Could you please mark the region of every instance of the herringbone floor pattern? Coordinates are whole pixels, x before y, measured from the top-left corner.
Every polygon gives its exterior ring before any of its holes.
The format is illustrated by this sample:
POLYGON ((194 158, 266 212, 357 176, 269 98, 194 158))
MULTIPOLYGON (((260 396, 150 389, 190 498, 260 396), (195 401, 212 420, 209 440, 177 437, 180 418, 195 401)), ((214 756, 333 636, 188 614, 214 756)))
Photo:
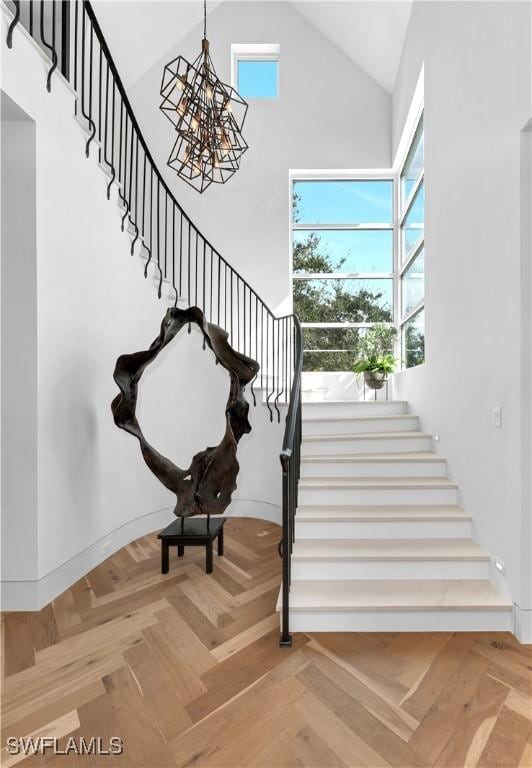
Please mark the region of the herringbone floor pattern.
MULTIPOLYGON (((173 549, 170 574, 160 575, 159 545, 151 534, 118 552, 40 612, 3 615, 4 673, 2 744, 8 736, 48 735, 59 737, 59 747, 70 737, 122 737, 125 749, 121 756, 33 755, 18 763, 23 766, 158 768, 181 766, 226 766, 230 768, 302 766, 366 766, 370 768, 448 766, 522 767, 532 765, 531 700, 532 648, 520 645, 510 634, 418 633, 295 635, 293 649, 278 649, 278 620, 274 612, 280 578, 280 562, 277 555, 278 527, 261 521, 232 519, 226 523, 226 556, 215 560, 214 575, 204 574, 204 549, 190 549, 179 562, 173 549)), ((8 755, 3 751, 4 765, 11 765, 22 758, 8 755)))

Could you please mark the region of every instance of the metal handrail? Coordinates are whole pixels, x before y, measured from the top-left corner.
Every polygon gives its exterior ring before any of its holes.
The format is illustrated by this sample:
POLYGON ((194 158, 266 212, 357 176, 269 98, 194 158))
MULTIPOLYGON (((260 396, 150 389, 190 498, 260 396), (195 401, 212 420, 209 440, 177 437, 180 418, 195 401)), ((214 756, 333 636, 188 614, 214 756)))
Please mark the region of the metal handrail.
POLYGON ((281 617, 281 631, 280 646, 289 647, 293 644, 290 632, 289 609, 291 574, 291 559, 295 534, 295 521, 298 499, 298 483, 300 475, 300 455, 302 431, 302 414, 301 387, 303 352, 302 330, 298 318, 294 315, 294 343, 295 355, 294 376, 291 389, 290 398, 282 449, 280 456, 282 471, 282 533, 281 548, 282 562, 281 617))
MULTIPOLYGON (((260 383, 272 422, 275 412, 280 423, 280 404, 289 404, 281 460, 283 471, 283 597, 281 645, 289 645, 288 610, 290 567, 299 474, 299 447, 301 440, 301 376, 303 348, 301 327, 294 313, 277 317, 249 284, 227 261, 195 225, 177 200, 159 171, 138 123, 90 0, 29 0, 22 6, 20 0, 10 0, 15 12, 7 33, 7 45, 11 49, 15 27, 21 22, 52 62, 46 76, 46 87, 50 91, 54 72, 59 70, 76 93, 76 113, 87 127, 86 154, 89 158, 92 142, 98 147, 100 164, 108 172, 107 197, 115 183, 123 206, 122 230, 128 222, 132 229, 131 254, 137 248, 148 252, 143 276, 148 277, 148 266, 154 265, 158 274, 158 299, 162 297, 163 281, 172 285, 174 305, 183 297, 185 284, 187 301, 200 307, 209 320, 225 327, 233 347, 260 363, 260 383), (51 24, 51 35, 46 38, 44 29, 51 24)), ((251 388, 254 405, 256 399, 252 381, 251 388)))

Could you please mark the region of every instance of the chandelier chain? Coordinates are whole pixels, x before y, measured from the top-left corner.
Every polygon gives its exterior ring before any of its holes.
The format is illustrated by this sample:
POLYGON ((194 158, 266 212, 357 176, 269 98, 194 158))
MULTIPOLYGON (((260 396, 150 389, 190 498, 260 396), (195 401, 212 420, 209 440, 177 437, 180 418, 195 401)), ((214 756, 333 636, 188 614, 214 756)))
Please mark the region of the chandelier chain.
POLYGON ((206 38, 207 18, 207 5, 206 0, 204 0, 204 34, 203 36, 205 40, 206 38))

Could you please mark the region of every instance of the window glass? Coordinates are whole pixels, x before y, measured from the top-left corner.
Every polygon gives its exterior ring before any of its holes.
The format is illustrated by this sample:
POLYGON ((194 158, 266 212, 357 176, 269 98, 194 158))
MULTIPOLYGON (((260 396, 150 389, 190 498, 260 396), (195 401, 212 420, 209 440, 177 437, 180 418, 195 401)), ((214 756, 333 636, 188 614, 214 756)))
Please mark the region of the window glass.
POLYGON ((392 180, 328 180, 326 181, 294 181, 294 194, 295 222, 312 225, 321 224, 393 224, 392 180))
POLYGON ((401 196, 403 209, 424 167, 424 143, 423 118, 421 118, 409 152, 405 164, 401 177, 401 196))
POLYGON ((402 301, 403 315, 407 314, 423 300, 424 294, 424 249, 422 249, 403 274, 402 281, 402 301))
POLYGON ((402 251, 403 261, 407 260, 415 248, 424 237, 424 185, 422 184, 419 188, 413 200, 402 228, 402 251))
POLYGON ((298 315, 301 322, 322 323, 336 322, 367 323, 392 321, 393 287, 393 279, 317 279, 295 278, 293 282, 293 292, 294 312, 298 315))
POLYGON ((393 272, 393 230, 295 230, 293 234, 293 268, 295 273, 310 273, 314 274, 332 272, 344 273, 365 272, 393 272))
POLYGON ((309 371, 334 371, 351 370, 358 353, 359 342, 366 329, 352 328, 303 328, 304 350, 303 369, 309 371))
POLYGON ((238 75, 237 73, 238 85, 237 90, 240 96, 245 99, 256 98, 261 99, 276 98, 278 95, 278 61, 274 60, 268 60, 240 59, 237 63, 238 75))
POLYGON ((425 336, 424 311, 421 310, 403 325, 403 345, 404 363, 407 368, 415 366, 424 362, 425 346, 425 336))

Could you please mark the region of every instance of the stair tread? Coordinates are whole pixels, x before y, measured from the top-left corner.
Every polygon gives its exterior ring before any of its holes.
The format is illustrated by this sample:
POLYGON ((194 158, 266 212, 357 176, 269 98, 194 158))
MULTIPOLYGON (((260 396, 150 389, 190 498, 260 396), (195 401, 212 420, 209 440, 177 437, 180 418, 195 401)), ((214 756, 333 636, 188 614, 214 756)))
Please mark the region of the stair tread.
POLYGON ((300 489, 321 489, 319 490, 342 488, 426 488, 439 488, 452 489, 458 487, 455 483, 444 477, 375 477, 371 476, 365 477, 340 477, 302 477, 299 482, 300 489))
POLYGON ((395 463, 412 462, 446 463, 446 459, 433 452, 427 451, 420 452, 380 453, 354 454, 350 455, 346 454, 329 454, 306 456, 301 457, 302 462, 307 463, 333 463, 337 462, 343 464, 353 462, 358 463, 377 462, 382 463, 391 462, 395 463))
POLYGON ((380 432, 345 434, 309 435, 303 435, 302 440, 305 442, 340 440, 346 441, 356 439, 360 440, 367 439, 378 439, 431 438, 430 434, 415 430, 410 431, 380 432))
POLYGON ((376 579, 372 580, 335 580, 293 581, 290 590, 290 611, 338 611, 433 610, 512 610, 512 604, 510 600, 502 596, 488 580, 384 580, 376 579))
MULTIPOLYGON (((339 404, 343 405, 372 406, 384 406, 396 404, 401 404, 405 405, 409 402, 405 400, 360 400, 340 399, 334 400, 309 401, 303 400, 303 406, 312 405, 335 405, 339 404)), ((304 389, 303 391, 313 391, 304 389)))
POLYGON ((297 510, 296 521, 348 521, 352 520, 359 521, 372 521, 445 520, 471 521, 471 516, 466 513, 458 505, 430 505, 422 506, 400 505, 335 505, 331 507, 300 505, 297 510))
POLYGON ((358 422, 363 421, 387 421, 411 419, 419 419, 415 414, 385 414, 381 415, 367 415, 359 416, 355 415, 347 416, 319 416, 309 417, 303 416, 303 423, 319 423, 324 422, 339 421, 343 422, 348 421, 358 422))
POLYGON ((446 539, 433 538, 425 539, 298 539, 294 546, 293 559, 362 560, 443 560, 489 560, 489 556, 471 539, 446 539))

